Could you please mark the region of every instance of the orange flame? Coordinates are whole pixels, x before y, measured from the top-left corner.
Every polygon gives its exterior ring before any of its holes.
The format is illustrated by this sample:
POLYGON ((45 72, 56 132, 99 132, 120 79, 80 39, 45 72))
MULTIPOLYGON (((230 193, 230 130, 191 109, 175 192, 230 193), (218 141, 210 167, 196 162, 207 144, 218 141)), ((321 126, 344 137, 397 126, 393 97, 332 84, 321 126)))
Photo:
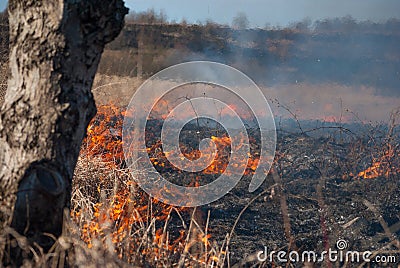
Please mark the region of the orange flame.
POLYGON ((396 169, 392 163, 391 164, 392 161, 395 157, 395 151, 392 145, 388 144, 388 148, 381 157, 378 158, 373 160, 372 165, 366 169, 358 173, 358 177, 360 177, 366 179, 373 179, 381 177, 385 177, 387 178, 391 175, 395 175, 399 173, 400 173, 400 168, 396 169))
MULTIPOLYGON (((127 187, 117 191, 113 196, 109 198, 107 204, 104 202, 99 202, 93 205, 93 217, 86 219, 81 228, 81 237, 88 247, 92 248, 94 239, 101 239, 103 242, 107 236, 111 236, 111 241, 115 245, 129 244, 133 254, 141 243, 131 237, 131 234, 134 226, 144 226, 145 223, 167 221, 172 210, 171 206, 161 203, 156 200, 152 200, 152 213, 149 213, 149 209, 148 197, 142 194, 137 197, 133 198, 129 186, 135 182, 128 182, 127 187)), ((91 122, 87 130, 87 136, 84 141, 85 146, 81 153, 89 157, 101 157, 109 168, 113 170, 122 167, 124 160, 122 145, 122 132, 123 118, 126 113, 122 109, 111 104, 98 107, 98 112, 95 118, 91 122)), ((142 254, 148 254, 152 256, 159 256, 165 250, 172 252, 182 251, 185 244, 185 238, 187 234, 187 230, 180 230, 178 237, 169 237, 161 228, 154 231, 154 235, 151 239, 154 246, 150 248, 143 247, 139 249, 142 254)), ((161 142, 159 142, 147 149, 154 165, 165 167, 168 163, 166 157, 161 151, 156 149, 161 147, 161 142)), ((199 235, 195 240, 207 247, 211 247, 210 235, 199 235)), ((213 138, 218 146, 226 146, 230 144, 230 137, 213 138)), ((78 222, 86 211, 78 210, 71 212, 71 217, 78 222)), ((221 162, 214 163, 215 170, 212 172, 218 172, 224 168, 221 160, 217 160, 221 162)), ((212 261, 216 262, 215 256, 205 256, 203 261, 212 261)), ((193 157, 197 157, 198 152, 194 149, 188 156, 193 157)), ((213 167, 209 166, 208 171, 211 172, 213 167)), ((187 209, 180 209, 176 211, 183 211, 187 209)))
POLYGON ((99 156, 112 167, 116 167, 122 164, 124 160, 122 146, 122 129, 124 112, 119 108, 111 104, 109 105, 105 105, 97 107, 98 111, 96 117, 92 120, 87 129, 87 136, 83 142, 86 146, 88 156, 99 156))

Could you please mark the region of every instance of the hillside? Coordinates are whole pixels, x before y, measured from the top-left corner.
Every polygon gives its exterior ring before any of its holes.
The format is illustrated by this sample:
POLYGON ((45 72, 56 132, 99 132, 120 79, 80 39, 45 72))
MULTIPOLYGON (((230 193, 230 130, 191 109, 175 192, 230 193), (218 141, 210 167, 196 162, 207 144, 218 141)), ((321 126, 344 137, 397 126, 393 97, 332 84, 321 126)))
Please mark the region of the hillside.
POLYGON ((364 86, 376 88, 378 94, 388 96, 398 96, 398 85, 400 81, 400 50, 398 46, 400 42, 400 20, 391 20, 380 24, 369 22, 357 22, 349 18, 342 18, 315 22, 313 28, 301 27, 301 23, 295 24, 292 28, 278 29, 253 29, 235 30, 228 27, 211 23, 203 25, 168 24, 138 24, 128 23, 118 38, 106 49, 99 69, 99 73, 111 75, 134 76, 138 74, 147 77, 168 66, 190 60, 210 60, 224 63, 242 70, 258 83, 269 86, 285 83, 335 83, 356 86, 364 86))

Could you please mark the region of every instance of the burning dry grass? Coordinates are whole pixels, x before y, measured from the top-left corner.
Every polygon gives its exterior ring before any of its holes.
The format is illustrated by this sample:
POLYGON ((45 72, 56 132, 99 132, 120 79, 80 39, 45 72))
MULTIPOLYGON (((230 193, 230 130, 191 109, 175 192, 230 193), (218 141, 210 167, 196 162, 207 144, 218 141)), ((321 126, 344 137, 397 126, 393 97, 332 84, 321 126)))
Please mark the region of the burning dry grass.
MULTIPOLYGON (((234 234, 234 230, 242 214, 248 206, 242 210, 230 233, 226 234, 225 239, 221 241, 214 241, 209 232, 209 214, 205 217, 195 209, 180 209, 162 204, 138 191, 137 186, 133 183, 129 174, 124 170, 109 169, 107 163, 97 159, 88 164, 87 160, 80 158, 77 169, 75 186, 72 199, 71 220, 68 221, 67 235, 74 237, 69 240, 70 250, 75 250, 72 254, 74 264, 85 266, 94 262, 101 266, 105 265, 116 266, 132 265, 142 267, 227 267, 229 262, 229 243, 234 234), (101 174, 112 188, 106 189, 89 182, 88 180, 97 178, 101 174), (81 189, 82 185, 90 185, 91 189, 81 189), (84 191, 92 192, 90 196, 86 195, 84 191), (119 180, 124 176, 127 180, 119 180), (90 173, 96 176, 91 178, 90 173), (97 203, 94 199, 100 199, 97 203)), ((268 191, 265 190, 250 202, 249 205, 268 191)))
MULTIPOLYGON (((92 122, 88 129, 88 135, 83 146, 77 167, 74 183, 71 214, 72 219, 69 223, 69 231, 84 250, 74 253, 77 263, 83 263, 87 261, 99 260, 95 252, 103 252, 106 257, 103 264, 111 263, 120 265, 121 262, 141 266, 164 267, 178 266, 185 267, 202 265, 214 267, 221 267, 227 264, 228 258, 227 254, 229 241, 233 233, 227 235, 225 241, 213 242, 208 231, 208 219, 206 224, 202 224, 197 212, 186 209, 178 209, 158 202, 150 198, 138 189, 131 174, 124 167, 121 138, 121 131, 124 112, 119 108, 113 105, 105 105, 99 107, 98 115, 92 122)), ((371 166, 358 173, 358 178, 389 178, 389 176, 397 176, 398 172, 393 162, 398 156, 398 148, 393 141, 387 140, 387 148, 382 155, 372 158, 371 166)), ((154 165, 163 165, 162 157, 153 159, 154 165)), ((226 136, 216 142, 227 143, 226 136)), ((290 228, 289 220, 287 216, 285 229, 290 228)), ((212 169, 206 169, 205 174, 211 173, 212 169)), ((214 166, 223 165, 223 163, 214 163, 214 166)), ((197 154, 193 150, 190 154, 197 154)))
POLYGON ((208 226, 202 226, 195 216, 197 212, 186 209, 178 209, 164 204, 150 198, 137 187, 132 176, 124 166, 121 144, 121 133, 123 112, 115 106, 111 105, 100 106, 97 116, 88 129, 88 135, 83 146, 76 170, 73 190, 71 212, 72 224, 76 226, 74 233, 81 238, 86 245, 85 252, 97 251, 101 248, 112 252, 112 256, 129 264, 154 267, 193 266, 201 264, 217 267, 223 264, 223 251, 211 241, 207 230, 208 226))
MULTIPOLYGON (((74 253, 80 261, 91 261, 98 258, 92 256, 90 252, 103 252, 117 263, 121 262, 141 266, 164 267, 178 266, 182 267, 199 266, 221 267, 228 264, 229 242, 234 232, 227 235, 224 241, 215 242, 209 233, 208 218, 204 225, 195 210, 179 209, 160 203, 150 198, 138 189, 131 174, 124 167, 121 138, 122 119, 125 112, 113 105, 99 106, 98 114, 88 129, 88 135, 83 146, 76 171, 72 200, 71 219, 69 229, 84 250, 74 253)), ((389 137, 386 141, 387 150, 373 158, 370 167, 358 172, 358 176, 349 176, 355 178, 386 178, 397 176, 399 171, 394 162, 398 161, 399 151, 398 145, 389 137)), ((290 223, 288 214, 286 213, 285 227, 290 234, 290 223)), ((164 164, 161 157, 153 159, 153 165, 160 165, 164 164)), ((226 137, 222 137, 218 142, 227 143, 226 137)), ((207 168, 206 175, 213 170, 207 168)), ((284 154, 279 154, 280 158, 285 158, 284 154)), ((241 213, 234 225, 233 230, 241 215, 241 213)))
MULTIPOLYGON (((241 211, 224 239, 217 241, 210 234, 210 214, 202 215, 195 209, 180 209, 163 204, 149 197, 137 187, 131 174, 125 167, 122 150, 121 131, 124 112, 114 105, 98 106, 98 114, 88 128, 88 135, 84 142, 75 172, 70 211, 65 211, 64 233, 46 255, 41 249, 27 246, 25 238, 10 230, 8 231, 24 249, 34 255, 33 263, 25 264, 39 267, 44 266, 61 267, 65 265, 81 267, 197 267, 230 267, 230 245, 235 229, 245 210, 257 199, 267 196, 274 198, 275 193, 270 189, 283 189, 282 172, 274 171, 274 180, 275 184, 262 192, 248 202, 241 211)), ((377 145, 373 151, 370 147, 356 148, 355 154, 362 154, 369 151, 372 155, 370 163, 366 163, 366 169, 358 172, 351 170, 354 166, 342 170, 349 175, 349 169, 359 176, 347 176, 347 178, 362 178, 389 179, 398 176, 399 172, 398 166, 399 152, 398 140, 390 129, 383 147, 377 145)), ((285 194, 279 193, 284 228, 290 248, 297 238, 291 233, 291 220, 285 194)), ((278 165, 289 159, 290 155, 280 151, 276 160, 280 171, 284 169, 278 165)), ((242 260, 239 265, 256 262, 253 254, 242 260)), ((227 143, 227 138, 221 138, 221 142, 227 143)), ((360 156, 357 165, 362 160, 360 156)), ((324 204, 322 196, 320 202, 324 204)), ((263 263, 257 263, 262 267, 263 263)))

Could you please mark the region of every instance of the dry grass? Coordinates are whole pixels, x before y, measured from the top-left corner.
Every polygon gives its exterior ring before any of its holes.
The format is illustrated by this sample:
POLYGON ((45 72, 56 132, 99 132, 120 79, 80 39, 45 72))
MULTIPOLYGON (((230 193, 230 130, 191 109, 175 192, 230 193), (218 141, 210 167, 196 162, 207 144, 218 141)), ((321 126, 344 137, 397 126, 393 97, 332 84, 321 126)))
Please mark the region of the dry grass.
POLYGON ((97 105, 106 105, 112 102, 117 103, 122 107, 128 105, 131 98, 136 90, 144 81, 141 79, 136 77, 120 76, 111 76, 100 74, 98 73, 95 78, 92 91, 97 105))

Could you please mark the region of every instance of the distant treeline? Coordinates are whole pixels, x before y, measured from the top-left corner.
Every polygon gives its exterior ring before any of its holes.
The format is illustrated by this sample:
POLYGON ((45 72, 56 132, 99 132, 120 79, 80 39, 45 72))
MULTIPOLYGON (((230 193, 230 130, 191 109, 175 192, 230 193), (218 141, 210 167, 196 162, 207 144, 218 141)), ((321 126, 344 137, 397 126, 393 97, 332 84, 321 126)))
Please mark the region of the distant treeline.
POLYGON ((328 82, 355 85, 364 85, 379 89, 379 94, 390 95, 399 94, 400 76, 400 20, 392 19, 382 23, 377 23, 368 21, 358 22, 349 17, 322 20, 312 23, 308 20, 293 24, 289 27, 280 29, 275 28, 257 29, 235 29, 210 22, 203 24, 178 24, 166 23, 163 17, 155 16, 146 21, 145 17, 136 15, 128 18, 126 26, 118 38, 108 46, 99 69, 100 73, 136 76, 139 68, 143 76, 147 77, 168 66, 190 60, 211 60, 229 64, 243 71, 259 83, 270 85, 281 83, 291 83, 308 82, 313 83, 328 82))
MULTIPOLYGON (((266 30, 282 30, 287 29, 296 30, 302 32, 312 31, 317 33, 338 32, 346 33, 347 32, 360 32, 369 33, 373 32, 377 33, 383 31, 387 33, 399 33, 400 20, 395 18, 389 19, 385 22, 381 22, 379 23, 368 20, 364 21, 358 21, 349 15, 348 16, 337 18, 329 18, 313 21, 309 18, 306 18, 299 22, 293 22, 287 27, 273 26, 267 23, 263 29, 266 30)), ((175 21, 170 21, 167 16, 163 11, 157 12, 153 9, 150 9, 144 12, 131 12, 126 18, 126 24, 180 24, 186 25, 189 23, 184 19, 178 23, 175 21)), ((233 19, 231 27, 237 26, 240 28, 249 28, 249 23, 245 13, 240 12, 233 19)), ((204 22, 195 23, 198 25, 212 25, 225 28, 230 26, 218 24, 209 19, 204 22)))

